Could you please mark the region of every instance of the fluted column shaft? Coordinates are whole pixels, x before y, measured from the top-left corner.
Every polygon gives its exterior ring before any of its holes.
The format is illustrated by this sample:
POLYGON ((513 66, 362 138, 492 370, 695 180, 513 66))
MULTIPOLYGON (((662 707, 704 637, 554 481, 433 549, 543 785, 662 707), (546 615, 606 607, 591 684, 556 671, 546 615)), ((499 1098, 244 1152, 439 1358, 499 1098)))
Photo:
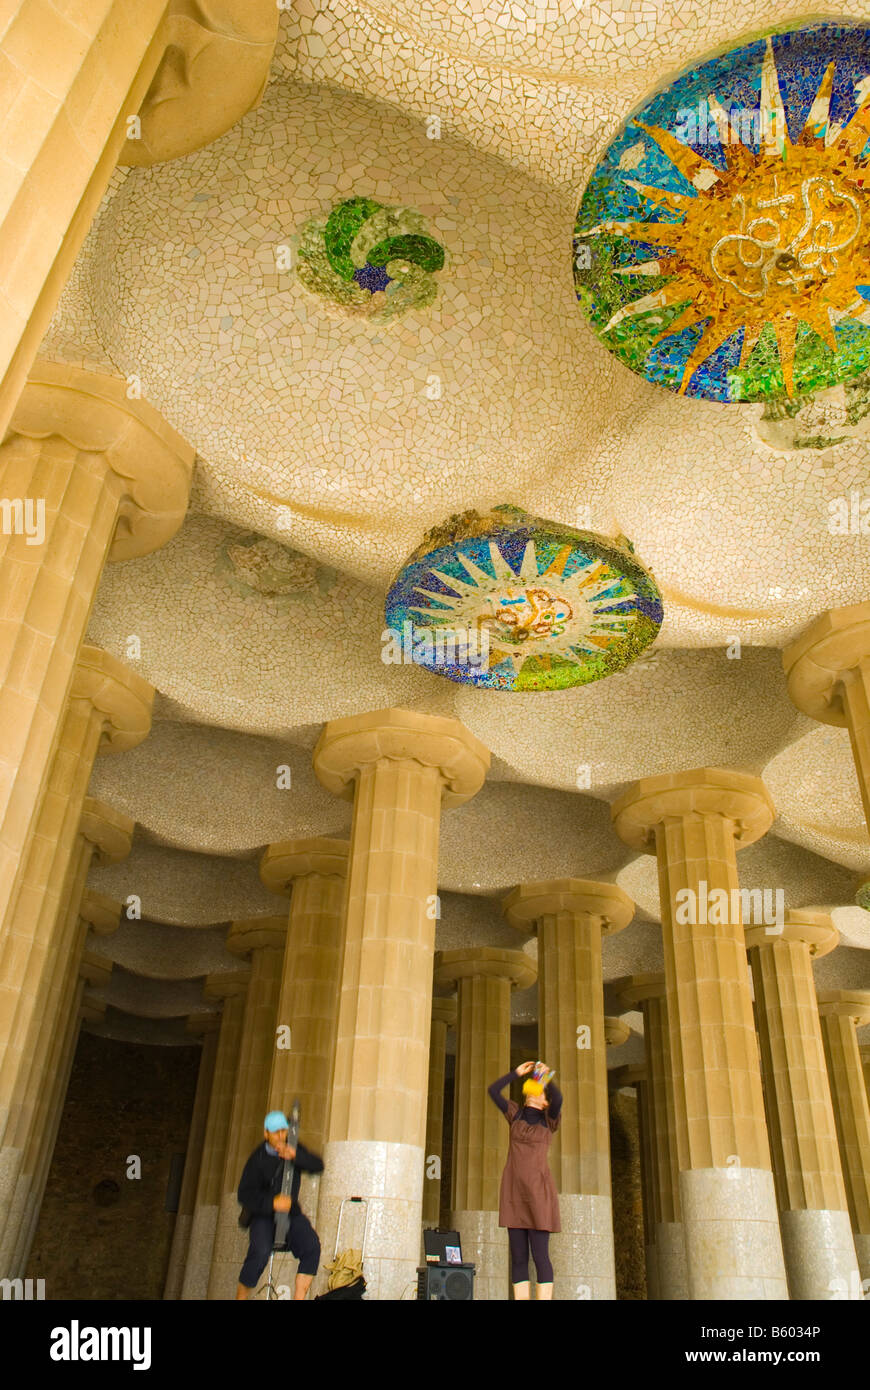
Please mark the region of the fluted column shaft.
POLYGON ((262 1138, 276 1037, 276 1024, 286 926, 284 919, 264 918, 234 924, 228 939, 228 948, 239 954, 250 954, 251 968, 246 998, 221 1195, 208 1290, 209 1300, 233 1298, 247 1243, 247 1233, 238 1228, 237 1190, 245 1162, 262 1138))
POLYGON ((870 1280, 870 1109, 855 1026, 870 1023, 870 991, 823 991, 818 997, 825 1055, 831 1087, 835 1120, 847 1200, 861 1280, 870 1280))
POLYGON ((353 797, 354 811, 349 860, 344 952, 327 1144, 318 1213, 322 1242, 328 1250, 334 1241, 341 1199, 350 1192, 369 1198, 370 1228, 366 1274, 372 1299, 399 1299, 415 1281, 420 1248, 439 833, 442 806, 458 805, 479 790, 490 755, 458 721, 390 709, 327 724, 314 753, 317 778, 331 790, 353 797))
POLYGON ((506 1148, 506 1127, 503 1115, 487 1096, 487 1086, 510 1071, 511 989, 528 987, 534 982, 536 972, 530 960, 520 951, 479 948, 438 953, 435 962, 435 984, 457 986, 456 1062, 454 1095, 451 1222, 461 1233, 464 1258, 476 1264, 475 1300, 505 1300, 509 1296, 504 1234, 499 1230, 499 1193, 506 1148))
POLYGON ((224 1000, 218 1037, 213 1078, 206 1122, 185 1266, 180 1297, 184 1300, 204 1300, 207 1296, 216 1227, 222 1194, 236 1077, 238 1069, 249 971, 209 976, 206 984, 206 996, 224 1000))
POLYGON ((424 1226, 434 1228, 439 1225, 441 1201, 441 1170, 443 1155, 444 1093, 448 1029, 456 1026, 457 1004, 454 998, 435 997, 433 1001, 430 1030, 429 1073, 425 1151, 425 1169, 422 1217, 424 1226))
POLYGON ((835 949, 839 937, 825 913, 790 912, 781 933, 756 926, 746 930, 746 938, 754 984, 766 1108, 785 1259, 791 1297, 800 1300, 829 1300, 840 1282, 847 1288, 857 1285, 857 1263, 848 1212, 812 969, 811 958, 835 949))
POLYGON ((202 1032, 202 1043, 197 1083, 188 1136, 183 1174, 163 1296, 164 1300, 176 1300, 180 1298, 195 1207, 197 1189, 217 1053, 219 1016, 214 1014, 189 1018, 188 1031, 202 1032))
POLYGON ((562 1231, 551 1239, 555 1299, 616 1299, 616 1287, 612 1211, 608 1093, 602 959, 602 935, 623 929, 633 916, 634 904, 618 886, 577 879, 520 885, 504 900, 503 909, 509 922, 520 930, 537 930, 539 983, 539 1047, 542 1058, 555 1069, 564 1100, 561 1124, 551 1150, 551 1162, 560 1198, 562 1231))
POLYGON ((725 769, 702 769, 641 780, 616 802, 612 812, 618 834, 635 848, 649 849, 654 842, 657 854, 680 1193, 691 1299, 785 1298, 786 1280, 767 1133, 740 905, 735 842, 750 843, 769 828, 774 810, 761 780, 725 769), (710 901, 727 904, 725 911, 706 911, 710 901))

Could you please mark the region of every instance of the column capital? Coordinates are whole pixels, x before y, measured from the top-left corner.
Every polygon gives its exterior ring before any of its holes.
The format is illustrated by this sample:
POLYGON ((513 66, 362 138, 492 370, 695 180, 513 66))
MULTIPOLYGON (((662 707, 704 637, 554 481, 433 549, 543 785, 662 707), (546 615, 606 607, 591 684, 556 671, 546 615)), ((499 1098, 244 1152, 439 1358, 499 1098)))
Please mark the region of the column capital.
POLYGON ((107 958, 90 951, 85 950, 82 954, 78 972, 80 977, 92 986, 103 987, 109 983, 114 963, 107 958))
POLYGON ((608 982, 608 988, 618 1005, 624 1006, 626 1012, 647 1000, 666 997, 666 985, 664 972, 647 972, 633 974, 608 982))
POLYGON ((863 1026, 870 1023, 870 990, 826 990, 817 993, 820 1017, 841 1016, 851 1017, 857 1026, 863 1026))
POLYGON ((604 1016, 604 1034, 606 1046, 619 1047, 626 1042, 630 1036, 631 1030, 630 1025, 619 1016, 604 1016))
POLYGON ((79 1007, 79 1017, 82 1022, 95 1023, 100 1023, 104 1021, 107 1007, 106 1003, 84 994, 79 1007))
POLYGON ((86 645, 81 648, 75 669, 69 700, 83 700, 104 716, 104 726, 98 752, 121 752, 136 746, 147 737, 151 727, 151 714, 155 690, 147 681, 101 648, 86 645))
POLYGON ((226 943, 227 949, 233 954, 242 957, 250 955, 253 951, 264 948, 283 949, 286 941, 289 920, 283 916, 264 916, 236 921, 231 924, 226 943))
POLYGON ((323 837, 311 838, 276 842, 267 846, 260 860, 259 872, 262 883, 270 892, 290 897, 294 880, 309 875, 346 878, 349 849, 349 842, 323 837))
POLYGON ((213 972, 206 977, 203 989, 203 995, 205 999, 218 1001, 243 995, 246 991, 250 980, 250 970, 246 968, 235 971, 213 972))
POLYGON ((449 986, 464 978, 491 977, 508 980, 514 989, 527 989, 534 983, 537 977, 537 969, 525 952, 485 947, 436 952, 434 977, 436 986, 449 986))
POLYGON ((98 893, 89 889, 84 894, 78 916, 96 936, 107 936, 112 934, 119 928, 122 909, 122 903, 108 895, 98 893))
POLYGON ((594 917, 601 920, 602 933, 606 935, 621 931, 632 920, 635 910, 635 903, 622 888, 615 884, 575 879, 564 879, 519 884, 502 902, 502 912, 511 926, 527 932, 535 932, 540 919, 546 915, 567 912, 579 917, 594 917))
POLYGON ((767 832, 775 816, 775 809, 767 788, 759 777, 730 769, 703 768, 640 779, 630 787, 612 804, 611 813, 614 828, 621 839, 633 848, 652 853, 655 841, 655 828, 667 820, 692 816, 722 816, 734 823, 734 839, 738 848, 753 843, 767 832))
POLYGON ((870 658, 870 601, 827 611, 819 617, 792 643, 783 650, 782 658, 787 680, 789 696, 795 706, 815 720, 840 727, 846 727, 847 719, 838 687, 848 673, 870 658))
POLYGON ((211 1012, 200 1011, 189 1015, 185 1027, 185 1031, 193 1036, 201 1036, 219 1030, 221 1022, 221 1012, 216 1010, 211 1012))
POLYGON ((612 1088, 633 1087, 648 1080, 647 1068, 645 1063, 636 1063, 619 1066, 608 1070, 608 1081, 612 1088))
POLYGON ((119 165, 148 166, 177 158, 208 145, 226 132, 260 101, 267 82, 277 35, 281 7, 272 0, 228 0, 194 5, 176 0, 169 6, 163 25, 165 52, 139 112, 141 124, 140 138, 126 140, 118 160, 119 165))
POLYGON ((782 931, 759 925, 747 926, 744 933, 747 949, 758 948, 775 945, 778 940, 802 942, 808 946, 810 957, 819 958, 834 950, 839 942, 839 932, 832 922, 830 914, 822 910, 803 909, 787 909, 782 931))
POLYGON ((186 515, 196 453, 149 403, 141 399, 128 399, 126 380, 59 363, 40 361, 35 364, 14 410, 8 433, 38 440, 58 435, 76 449, 104 454, 108 466, 125 484, 115 535, 107 558, 121 560, 145 555, 163 546, 179 529, 186 515))
POLYGON ((444 1023, 449 1028, 455 1027, 457 1018, 457 1001, 455 996, 434 996, 432 1003, 432 1021, 444 1023))
POLYGON ((446 808, 456 807, 471 799, 483 785, 490 763, 490 751, 457 719, 393 708, 330 721, 324 727, 314 751, 313 764, 316 777, 326 789, 349 800, 353 799, 355 778, 364 766, 386 759, 414 761, 425 767, 437 767, 443 780, 442 805, 446 808))
POLYGON ((95 864, 99 866, 122 861, 130 852, 135 825, 132 819, 96 798, 85 796, 79 827, 80 835, 93 846, 95 864))

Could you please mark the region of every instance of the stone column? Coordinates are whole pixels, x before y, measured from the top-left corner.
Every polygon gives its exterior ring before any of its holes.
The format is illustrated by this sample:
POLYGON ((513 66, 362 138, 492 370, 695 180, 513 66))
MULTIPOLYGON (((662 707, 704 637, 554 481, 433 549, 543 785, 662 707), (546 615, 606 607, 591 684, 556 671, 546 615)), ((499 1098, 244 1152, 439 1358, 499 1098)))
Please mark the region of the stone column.
POLYGON ((270 891, 292 896, 278 1010, 279 1035, 272 1064, 267 1107, 288 1111, 294 1098, 299 1098, 301 1110, 301 1133, 308 1148, 321 1155, 325 1142, 339 996, 348 850, 348 842, 333 839, 317 838, 273 844, 266 849, 260 865, 260 878, 270 891))
POLYGON ((820 722, 848 728, 866 821, 870 829, 870 601, 829 611, 816 619, 800 637, 783 651, 783 665, 787 676, 789 696, 798 709, 820 722))
POLYGON ((0 944, 8 935, 49 773, 57 747, 89 616, 105 561, 149 554, 175 535, 185 515, 195 453, 144 400, 128 400, 124 381, 46 362, 40 363, 18 401, 10 431, 0 449, 0 475, 4 500, 10 503, 13 534, 0 533, 0 944))
MULTIPOLYGON (((15 1102, 43 1028, 45 994, 57 955, 65 905, 69 904, 70 877, 82 871, 76 856, 85 794, 99 746, 116 753, 137 745, 149 734, 153 687, 101 649, 85 646, 80 654, 56 752, 51 762, 45 790, 19 872, 19 891, 5 935, 0 940, 0 1035, 8 1039, 0 1065, 0 1142, 4 1139, 15 1102)), ((0 1173, 6 1168, 0 1156, 0 1173)))
POLYGON ((324 1250, 332 1250, 341 1198, 351 1194, 369 1199, 369 1222, 366 1274, 371 1299, 398 1299, 415 1284, 420 1245, 439 834, 441 810, 467 801, 483 785, 490 753, 459 721, 402 710, 386 710, 327 723, 314 752, 314 769, 323 786, 355 802, 348 872, 347 914, 332 1096, 318 1217, 324 1250))
MULTIPOLYGON (((88 928, 94 918, 105 933, 118 927, 119 904, 83 893, 90 864, 118 862, 129 853, 134 825, 133 821, 94 799, 81 797, 81 776, 67 804, 49 794, 39 821, 33 857, 27 868, 33 883, 27 883, 19 901, 14 932, 0 950, 4 979, 0 992, 0 1005, 9 1008, 9 1041, 0 1062, 0 1095, 6 1120, 0 1156, 0 1189, 7 1197, 0 1205, 0 1266, 11 1257, 10 1245, 17 1243, 25 1208, 31 1203, 32 1168, 22 1165, 31 1142, 35 1116, 46 1095, 46 1077, 52 1075, 52 1050, 58 1039, 54 1028, 45 1028, 44 1020, 66 1017, 73 1008, 71 997, 88 928), (52 859, 41 874, 35 848, 43 846, 52 859), (58 839, 53 846, 50 837, 52 811, 58 839), (79 829, 69 842, 74 816, 79 829)), ((74 699, 64 727, 68 734, 76 730, 78 700, 74 699)), ((55 774, 64 761, 59 752, 52 775, 52 790, 59 779, 55 774)), ((83 772, 75 756, 70 757, 77 775, 83 772)), ((89 729, 92 721, 79 711, 89 729)), ((92 760, 85 759, 88 776, 92 760)))
POLYGON ((861 1280, 870 1280, 870 1110, 855 1028, 870 1023, 870 991, 830 990, 818 994, 823 1041, 831 1088, 842 1169, 861 1280))
POLYGON ((870 1095, 870 1045, 861 1045, 859 1049, 866 1086, 868 1091, 868 1095, 870 1095))
POLYGON ((551 1163, 559 1193, 562 1233, 550 1239, 554 1271, 554 1299, 616 1299, 612 1212, 607 1073, 601 944, 603 936, 621 931, 633 917, 634 904, 618 885, 573 879, 519 885, 504 901, 505 918, 521 931, 537 931, 539 980, 539 1047, 542 1058, 555 1069, 564 1100, 560 1130, 551 1150, 551 1163))
POLYGON ((227 948, 241 957, 250 957, 251 969, 245 1004, 224 1171, 208 1289, 208 1299, 233 1299, 248 1240, 247 1232, 239 1229, 237 1191, 245 1161, 263 1139, 263 1119, 267 1112, 269 1084, 275 1048, 278 1001, 287 924, 285 917, 264 917, 234 922, 228 935, 227 948))
POLYGON ((608 1083, 616 1089, 625 1088, 635 1088, 637 1101, 645 1264, 647 1291, 647 1301, 659 1299, 654 1217, 655 1188, 654 1167, 655 1159, 652 1131, 648 1077, 648 1070, 645 1064, 628 1064, 611 1070, 608 1075, 608 1083))
POLYGON ((499 1228, 499 1188, 507 1150, 505 1119, 487 1095, 487 1086, 510 1070, 511 989, 531 987, 537 975, 532 960, 521 951, 476 948, 437 953, 435 963, 435 984, 441 987, 458 986, 457 1039, 453 1136, 451 1223, 460 1233, 464 1258, 475 1264, 475 1300, 507 1300, 509 1290, 505 1257, 506 1232, 499 1228))
POLYGON ((840 936, 826 913, 803 909, 787 912, 784 927, 748 926, 745 935, 753 975, 766 1109, 790 1298, 797 1300, 831 1300, 833 1290, 858 1288, 857 1263, 845 1192, 811 962, 835 949, 840 936))
POLYGON ((187 1031, 202 1038, 201 1055, 187 1144, 185 1161, 163 1298, 167 1300, 178 1300, 181 1295, 195 1205, 197 1187, 202 1160, 206 1126, 216 1061, 220 1015, 216 1013, 202 1013, 188 1016, 187 1031))
MULTIPOLYGON (((82 952, 77 955, 66 999, 56 1019, 49 1067, 46 1072, 44 1086, 24 1162, 27 1186, 25 1190, 26 1199, 18 1227, 14 1250, 9 1256, 14 1277, 24 1277, 38 1222, 47 1179, 52 1163, 82 1021, 102 1020, 107 1005, 85 996, 85 986, 103 987, 109 983, 113 967, 112 961, 93 952, 82 952)), ((117 910, 110 930, 116 930, 118 923, 117 910)))
POLYGON ((4 82, 4 123, 0 141, 0 185, 3 191, 0 241, 0 434, 51 318, 58 297, 117 163, 147 163, 180 156, 214 139, 238 120, 262 95, 277 30, 278 8, 273 0, 223 0, 219 6, 142 0, 131 8, 126 0, 91 0, 86 4, 48 6, 40 0, 19 0, 4 9, 0 51, 4 82))
POLYGON ((664 1301, 683 1301, 689 1298, 684 1231, 681 1217, 674 1095, 674 1078, 671 1062, 664 973, 640 973, 612 983, 612 988, 622 1007, 628 1010, 640 1006, 643 1014, 646 1057, 648 1120, 651 1155, 651 1237, 653 1260, 647 1262, 649 1297, 664 1301))
POLYGON ((222 1192, 233 1100, 241 1045, 245 1000, 250 972, 246 970, 216 973, 207 977, 204 992, 206 998, 224 1001, 220 1020, 213 1081, 210 1096, 181 1292, 181 1300, 201 1301, 207 1298, 216 1227, 222 1192))
POLYGON ((735 848, 757 841, 769 827, 775 814, 768 792, 759 778, 731 770, 702 769, 643 779, 624 792, 611 809, 617 834, 635 850, 657 853, 681 1202, 691 1300, 783 1299, 787 1289, 762 1094, 760 1068, 740 907, 735 848))
POLYGON ((448 1029, 456 1027, 457 1003, 455 997, 434 997, 432 1003, 430 1034, 428 1099, 425 1150, 425 1172, 422 1217, 424 1227, 435 1228, 440 1225, 441 1191, 441 1170, 443 1154, 444 1092, 447 1048, 446 1044, 448 1029))

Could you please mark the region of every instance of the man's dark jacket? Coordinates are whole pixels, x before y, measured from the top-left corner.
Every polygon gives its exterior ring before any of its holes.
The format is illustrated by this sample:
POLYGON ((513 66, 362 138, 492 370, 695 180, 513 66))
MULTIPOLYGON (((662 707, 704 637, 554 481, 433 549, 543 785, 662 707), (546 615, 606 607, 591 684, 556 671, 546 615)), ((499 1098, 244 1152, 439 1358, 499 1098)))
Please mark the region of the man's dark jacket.
MULTIPOLYGON (((253 1215, 273 1215, 273 1198, 280 1194, 284 1162, 278 1155, 268 1154, 265 1140, 250 1156, 245 1166, 238 1189, 238 1202, 253 1215)), ((302 1172, 320 1173, 324 1169, 323 1159, 312 1153, 299 1143, 296 1148, 295 1166, 291 1190, 293 1210, 299 1211, 298 1196, 302 1172)))

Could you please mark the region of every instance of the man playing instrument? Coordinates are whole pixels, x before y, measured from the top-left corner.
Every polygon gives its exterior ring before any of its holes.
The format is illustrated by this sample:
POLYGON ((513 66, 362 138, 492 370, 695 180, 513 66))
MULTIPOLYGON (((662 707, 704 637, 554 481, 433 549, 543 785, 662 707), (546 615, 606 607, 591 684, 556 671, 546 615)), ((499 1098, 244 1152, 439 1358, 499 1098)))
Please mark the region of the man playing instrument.
POLYGON ((240 1272, 236 1300, 247 1299, 267 1264, 274 1244, 276 1212, 287 1211, 291 1213, 286 1247, 299 1261, 294 1290, 294 1301, 304 1300, 319 1264, 320 1242, 316 1232, 298 1203, 301 1172, 318 1173, 323 1171, 323 1160, 298 1143, 295 1148, 289 1145, 289 1121, 282 1111, 272 1111, 264 1119, 264 1142, 257 1147, 247 1160, 238 1189, 238 1201, 250 1216, 248 1253, 240 1272), (284 1163, 288 1159, 295 1163, 290 1195, 281 1193, 284 1163))

